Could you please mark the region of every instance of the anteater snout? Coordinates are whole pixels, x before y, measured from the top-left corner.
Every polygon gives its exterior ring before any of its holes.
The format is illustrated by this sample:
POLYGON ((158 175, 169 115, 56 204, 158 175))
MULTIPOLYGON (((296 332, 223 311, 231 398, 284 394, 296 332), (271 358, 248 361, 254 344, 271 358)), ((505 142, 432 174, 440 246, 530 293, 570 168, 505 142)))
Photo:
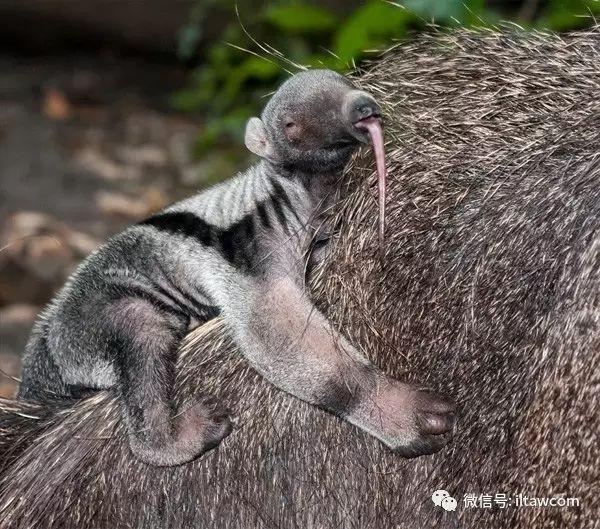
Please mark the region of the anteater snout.
POLYGON ((370 117, 376 117, 380 115, 380 108, 376 101, 369 95, 363 92, 359 92, 354 94, 348 106, 350 122, 354 124, 370 117))

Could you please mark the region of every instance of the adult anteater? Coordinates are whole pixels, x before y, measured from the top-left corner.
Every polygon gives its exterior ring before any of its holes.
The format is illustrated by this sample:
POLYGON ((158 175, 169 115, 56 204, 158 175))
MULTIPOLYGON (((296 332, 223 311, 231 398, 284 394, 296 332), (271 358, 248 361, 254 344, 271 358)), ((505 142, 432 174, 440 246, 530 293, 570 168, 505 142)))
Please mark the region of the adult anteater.
POLYGON ((378 255, 376 203, 370 165, 359 158, 347 179, 352 192, 335 213, 344 226, 324 269, 318 273, 314 294, 339 327, 371 354, 374 362, 395 377, 406 377, 455 396, 462 409, 455 441, 439 454, 407 462, 359 431, 270 387, 234 353, 218 320, 201 329, 181 357, 180 394, 183 399, 204 389, 229 405, 238 422, 233 434, 215 451, 191 464, 169 469, 151 468, 131 458, 113 396, 102 393, 80 402, 38 406, 5 401, 0 427, 0 449, 3 453, 0 516, 2 528, 244 528, 281 527, 318 528, 527 527, 597 527, 599 470, 600 312, 600 30, 563 37, 541 34, 464 32, 424 37, 390 51, 358 81, 381 100, 386 111, 390 169, 389 222, 384 269, 378 255), (459 501, 456 511, 446 511, 430 500, 436 489, 445 489, 459 501), (571 506, 532 507, 524 497, 546 497, 571 506))

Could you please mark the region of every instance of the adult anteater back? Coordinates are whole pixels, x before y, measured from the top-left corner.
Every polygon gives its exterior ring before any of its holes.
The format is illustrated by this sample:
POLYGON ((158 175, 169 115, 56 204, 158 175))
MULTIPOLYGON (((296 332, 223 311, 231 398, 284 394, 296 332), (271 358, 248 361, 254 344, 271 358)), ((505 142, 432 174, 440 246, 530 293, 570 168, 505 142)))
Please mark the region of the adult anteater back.
POLYGON ((200 343, 181 356, 181 398, 199 392, 198 383, 231 406, 239 424, 223 446, 198 462, 173 469, 151 468, 131 459, 111 396, 102 394, 45 418, 15 421, 15 410, 4 411, 0 432, 14 440, 22 430, 25 439, 3 467, 0 518, 6 528, 145 527, 261 528, 266 527, 418 528, 425 527, 596 527, 600 503, 596 490, 600 465, 598 425, 599 393, 600 187, 600 31, 569 36, 459 33, 449 36, 427 36, 391 51, 360 79, 364 87, 379 97, 386 110, 391 157, 386 266, 381 270, 377 250, 376 201, 360 159, 348 179, 355 190, 338 210, 345 226, 315 290, 323 306, 352 339, 374 354, 372 360, 395 377, 405 376, 457 396, 463 410, 454 444, 433 457, 403 461, 358 431, 274 390, 246 367, 216 323, 201 332, 200 343), (580 505, 541 508, 519 505, 514 495, 533 497, 570 497, 580 505), (442 487, 459 500, 456 511, 448 512, 431 502, 431 494, 442 487), (463 499, 491 495, 493 508, 473 507, 463 499), (513 501, 502 508, 495 495, 505 495, 513 501))

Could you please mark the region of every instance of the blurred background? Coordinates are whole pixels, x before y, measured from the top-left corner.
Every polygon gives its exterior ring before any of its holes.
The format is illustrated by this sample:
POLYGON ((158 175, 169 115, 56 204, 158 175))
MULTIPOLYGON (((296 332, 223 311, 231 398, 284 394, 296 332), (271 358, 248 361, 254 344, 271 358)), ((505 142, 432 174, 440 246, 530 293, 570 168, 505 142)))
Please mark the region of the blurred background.
POLYGON ((36 314, 63 283, 74 266, 108 236, 171 202, 230 175, 250 162, 241 145, 245 120, 260 110, 266 95, 299 64, 346 71, 359 66, 394 42, 413 38, 434 23, 444 29, 460 26, 493 26, 514 21, 526 30, 545 29, 563 32, 588 27, 600 16, 600 0, 367 0, 276 1, 176 0, 0 0, 0 396, 13 396, 19 371, 19 359, 36 314))

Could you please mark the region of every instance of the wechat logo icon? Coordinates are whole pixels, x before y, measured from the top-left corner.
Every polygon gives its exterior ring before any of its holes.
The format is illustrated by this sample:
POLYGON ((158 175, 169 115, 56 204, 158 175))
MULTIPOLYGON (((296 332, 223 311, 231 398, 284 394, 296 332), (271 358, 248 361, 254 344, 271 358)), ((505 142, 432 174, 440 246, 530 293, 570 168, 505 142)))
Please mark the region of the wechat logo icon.
POLYGON ((432 500, 435 505, 442 508, 447 511, 455 511, 457 507, 457 500, 450 496, 450 494, 445 490, 441 489, 435 491, 432 495, 432 500))

